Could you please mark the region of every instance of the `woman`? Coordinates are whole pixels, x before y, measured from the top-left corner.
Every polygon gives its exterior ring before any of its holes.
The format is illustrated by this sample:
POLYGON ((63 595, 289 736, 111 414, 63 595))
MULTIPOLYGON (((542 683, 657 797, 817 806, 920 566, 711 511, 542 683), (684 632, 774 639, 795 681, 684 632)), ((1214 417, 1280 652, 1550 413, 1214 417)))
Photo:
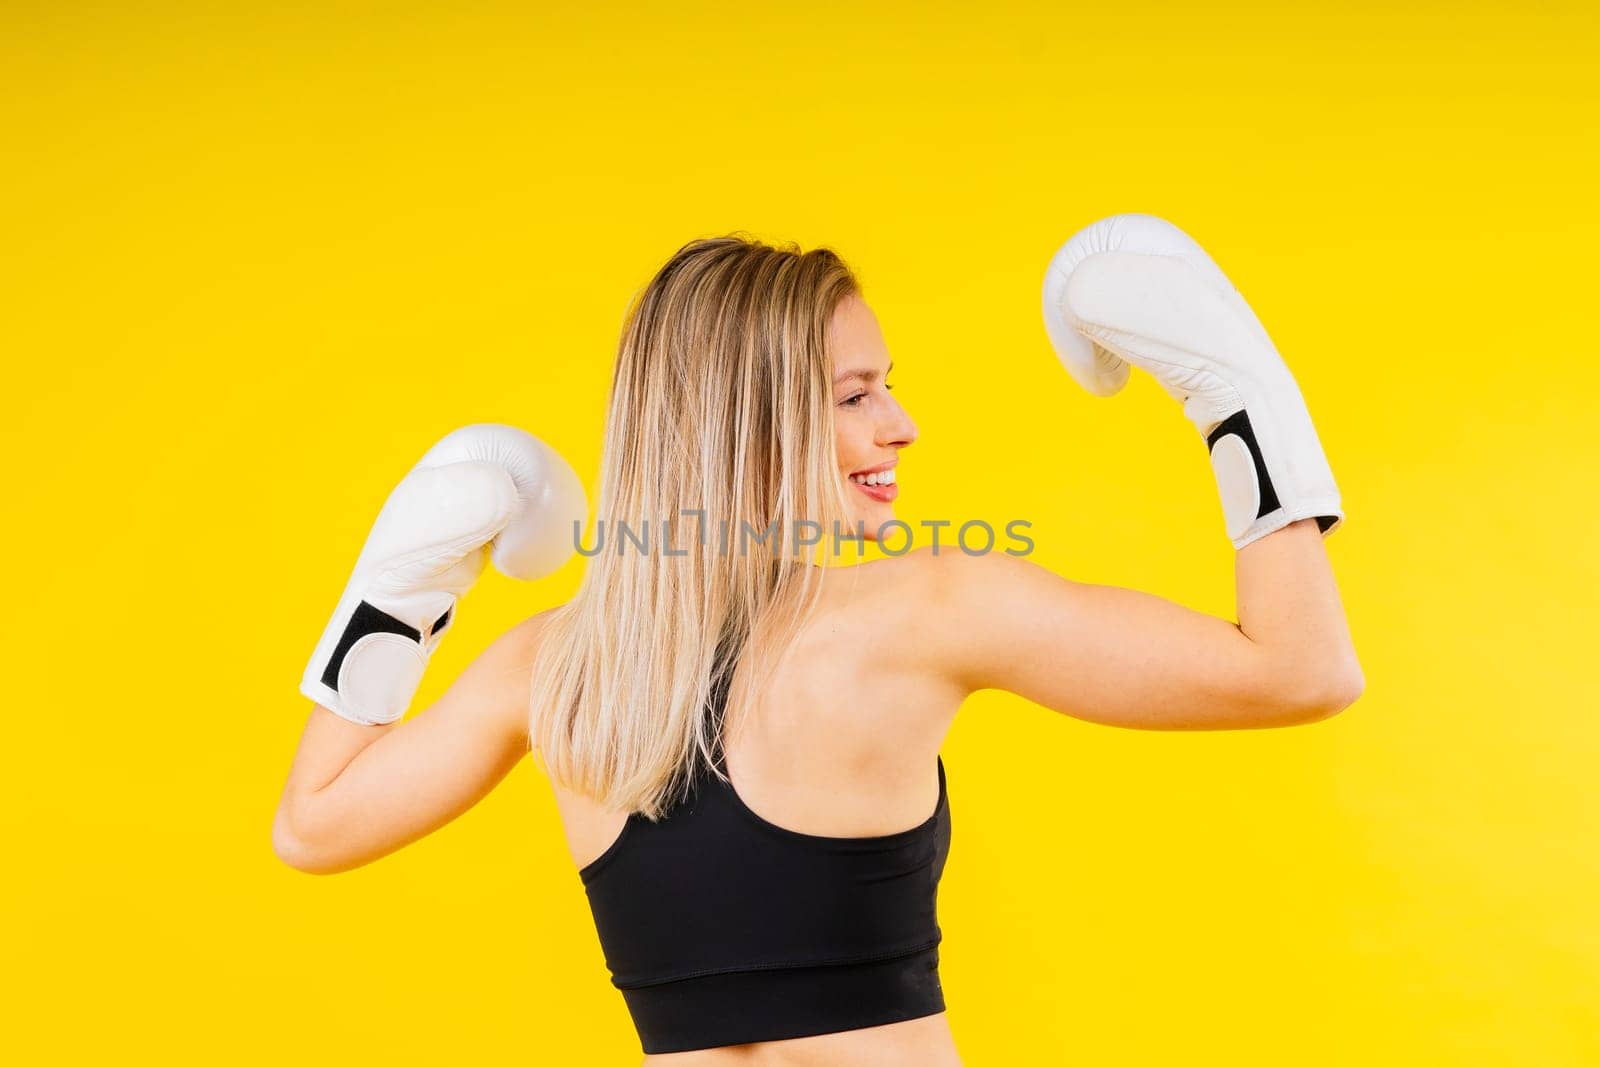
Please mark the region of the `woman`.
POLYGON ((1003 688, 1054 711, 1105 724, 1146 729, 1240 729, 1316 722, 1352 703, 1364 685, 1321 538, 1342 521, 1339 500, 1296 387, 1248 308, 1196 244, 1161 220, 1124 215, 1083 230, 1059 251, 1046 280, 1046 324, 1068 371, 1093 392, 1115 392, 1133 364, 1156 374, 1199 426, 1210 449, 1237 558, 1238 625, 1140 592, 1072 582, 1001 548, 975 553, 927 544, 858 566, 820 566, 851 531, 872 540, 894 516, 895 464, 918 430, 891 392, 889 351, 853 276, 835 255, 728 236, 686 244, 660 271, 631 307, 619 349, 607 420, 599 513, 579 594, 502 635, 423 713, 396 727, 441 631, 490 550, 503 571, 528 577, 560 562, 551 539, 582 506, 559 460, 517 430, 475 427, 446 439, 390 499, 302 687, 316 699, 274 826, 276 852, 298 869, 330 873, 369 862, 442 825, 483 797, 530 749, 545 765, 610 968, 638 1028, 648 1064, 958 1064, 937 972, 936 888, 950 845, 950 800, 939 748, 963 700, 976 689, 1003 688))

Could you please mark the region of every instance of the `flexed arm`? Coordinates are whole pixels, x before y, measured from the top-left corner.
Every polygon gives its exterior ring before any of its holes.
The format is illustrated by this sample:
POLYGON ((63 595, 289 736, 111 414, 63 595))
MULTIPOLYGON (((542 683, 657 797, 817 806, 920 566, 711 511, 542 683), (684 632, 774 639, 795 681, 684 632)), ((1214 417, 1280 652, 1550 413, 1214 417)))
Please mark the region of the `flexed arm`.
POLYGON ((536 437, 514 427, 485 424, 458 429, 434 445, 386 500, 340 599, 303 673, 301 692, 316 701, 274 819, 273 846, 280 858, 299 869, 321 873, 347 869, 392 851, 455 817, 491 789, 527 751, 526 721, 534 619, 506 634, 479 657, 435 705, 400 726, 432 654, 452 627, 459 603, 490 559, 505 574, 530 581, 555 569, 573 553, 573 522, 581 522, 586 508, 582 486, 566 461, 536 437))
POLYGON ((1255 729, 1305 724, 1329 717, 1356 701, 1364 685, 1326 552, 1314 520, 1306 518, 1258 540, 1236 554, 1238 624, 1141 591, 1072 581, 1026 559, 993 554, 968 558, 958 552, 925 557, 937 606, 925 614, 928 630, 921 643, 933 656, 932 666, 964 694, 988 688, 1010 691, 1052 710, 1104 725, 1161 730, 1255 729))
POLYGON ((1201 247, 1171 224, 1144 214, 1103 219, 1070 238, 1055 255, 1046 274, 1043 306, 1050 339, 1073 378, 1095 395, 1109 396, 1123 387, 1133 366, 1149 372, 1184 408, 1209 452, 1236 557, 1238 623, 1196 612, 1147 593, 1069 581, 1027 561, 998 556, 952 557, 934 563, 932 584, 961 633, 929 636, 945 672, 960 689, 1005 688, 1059 711, 1101 723, 1151 729, 1219 729, 1282 726, 1324 719, 1352 703, 1365 685, 1322 539, 1344 522, 1341 498, 1297 384, 1250 307, 1201 247))
POLYGON ((402 722, 373 726, 356 725, 317 705, 306 723, 273 822, 271 842, 281 861, 305 873, 330 874, 355 868, 383 857, 445 825, 480 801, 529 753, 528 722, 531 665, 543 619, 542 613, 517 625, 489 645, 433 704, 402 722))

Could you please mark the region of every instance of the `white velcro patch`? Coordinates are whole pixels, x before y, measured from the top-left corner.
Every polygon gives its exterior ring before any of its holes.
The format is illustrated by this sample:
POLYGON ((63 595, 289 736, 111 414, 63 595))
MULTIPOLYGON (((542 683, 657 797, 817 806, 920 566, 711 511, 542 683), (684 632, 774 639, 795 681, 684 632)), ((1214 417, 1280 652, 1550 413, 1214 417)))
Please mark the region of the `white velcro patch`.
POLYGON ((339 694, 342 706, 349 716, 368 724, 380 724, 395 721, 404 714, 419 685, 428 659, 416 641, 391 633, 373 633, 362 637, 351 646, 341 666, 339 677, 339 694))
POLYGON ((1218 439, 1211 448, 1210 457, 1223 506, 1227 532, 1230 539, 1239 539, 1257 518, 1261 500, 1254 463, 1249 449, 1244 440, 1237 435, 1229 434, 1218 439))

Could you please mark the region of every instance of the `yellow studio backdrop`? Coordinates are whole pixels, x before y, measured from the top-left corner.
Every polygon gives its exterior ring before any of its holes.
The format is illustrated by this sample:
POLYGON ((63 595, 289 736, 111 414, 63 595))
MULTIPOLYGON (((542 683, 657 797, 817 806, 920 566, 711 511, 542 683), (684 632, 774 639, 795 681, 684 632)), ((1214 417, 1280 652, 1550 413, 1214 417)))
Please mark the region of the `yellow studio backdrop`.
MULTIPOLYGON (((1203 447, 1174 404, 1144 375, 1113 401, 1088 397, 1058 366, 1039 319, 1041 273, 1064 237, 1104 214, 1142 210, 1174 220, 1209 249, 1261 315, 1298 378, 1345 496, 1348 524, 1328 541, 1368 680, 1360 702, 1327 723, 1281 731, 1165 734, 1095 727, 991 691, 966 705, 946 746, 955 835, 940 902, 949 1019, 969 1064, 1591 1064, 1600 1062, 1600 733, 1593 670, 1600 554, 1600 381, 1595 348, 1598 17, 1590 5, 903 4, 99 5, 10 3, 0 15, 0 281, 7 566, 3 1055, 10 1063, 636 1063, 639 1047, 608 975, 546 783, 529 762, 454 824, 370 867, 323 879, 274 859, 269 821, 309 706, 297 682, 385 493, 435 438, 468 421, 513 422, 561 449, 594 493, 608 375, 627 298, 683 242, 731 230, 837 248, 860 272, 896 361, 897 392, 922 429, 903 464, 901 517, 1032 521, 1037 561, 1075 579, 1135 586, 1232 619, 1232 560, 1203 447)), ((573 593, 577 560, 532 586, 486 574, 413 705, 424 708, 496 634, 573 593)))

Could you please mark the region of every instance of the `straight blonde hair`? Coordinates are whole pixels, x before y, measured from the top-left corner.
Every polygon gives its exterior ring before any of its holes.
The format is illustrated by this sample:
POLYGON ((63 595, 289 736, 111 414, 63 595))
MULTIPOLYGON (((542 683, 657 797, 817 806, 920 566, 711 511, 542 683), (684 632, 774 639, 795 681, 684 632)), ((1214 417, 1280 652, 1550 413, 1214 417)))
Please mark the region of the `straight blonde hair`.
POLYGON ((720 744, 733 724, 714 712, 740 658, 749 655, 756 693, 816 604, 823 572, 801 549, 803 522, 816 523, 824 546, 850 523, 835 447, 828 327, 837 306, 860 289, 853 271, 828 247, 802 252, 797 244, 773 245, 737 233, 689 242, 678 250, 629 304, 618 349, 606 420, 596 526, 584 575, 575 598, 550 612, 533 668, 530 720, 531 743, 553 780, 615 809, 659 818, 687 792, 698 763, 715 773, 720 744))

